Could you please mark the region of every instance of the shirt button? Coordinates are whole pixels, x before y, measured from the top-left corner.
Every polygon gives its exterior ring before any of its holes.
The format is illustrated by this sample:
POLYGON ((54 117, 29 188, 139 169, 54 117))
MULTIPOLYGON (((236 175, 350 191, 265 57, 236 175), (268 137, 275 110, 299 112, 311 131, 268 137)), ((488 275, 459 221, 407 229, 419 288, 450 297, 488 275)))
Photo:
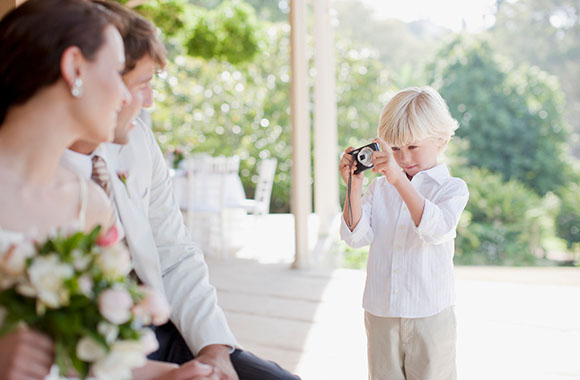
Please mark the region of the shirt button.
POLYGON ((396 274, 400 273, 400 271, 398 268, 394 270, 394 274, 395 272, 396 274))
POLYGON ((398 250, 402 249, 401 248, 401 245, 399 244, 398 244, 394 247, 398 250))
POLYGON ((399 225, 399 230, 402 231, 406 228, 402 225, 400 227, 399 225))
POLYGON ((393 290, 393 294, 396 294, 394 295, 398 294, 398 290, 394 289, 396 290, 393 290))

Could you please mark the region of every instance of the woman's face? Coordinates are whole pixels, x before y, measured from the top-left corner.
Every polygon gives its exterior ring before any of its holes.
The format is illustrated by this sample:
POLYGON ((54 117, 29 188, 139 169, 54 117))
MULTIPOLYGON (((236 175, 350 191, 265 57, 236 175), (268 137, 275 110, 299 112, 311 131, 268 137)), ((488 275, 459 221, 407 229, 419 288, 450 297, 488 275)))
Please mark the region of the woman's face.
POLYGON ((82 76, 83 84, 83 93, 79 99, 74 99, 79 103, 75 110, 76 116, 82 127, 83 140, 94 143, 109 142, 113 140, 118 114, 122 107, 130 101, 131 96, 122 79, 121 73, 124 67, 124 47, 122 39, 117 29, 109 25, 104 32, 104 42, 93 61, 88 61, 82 76))

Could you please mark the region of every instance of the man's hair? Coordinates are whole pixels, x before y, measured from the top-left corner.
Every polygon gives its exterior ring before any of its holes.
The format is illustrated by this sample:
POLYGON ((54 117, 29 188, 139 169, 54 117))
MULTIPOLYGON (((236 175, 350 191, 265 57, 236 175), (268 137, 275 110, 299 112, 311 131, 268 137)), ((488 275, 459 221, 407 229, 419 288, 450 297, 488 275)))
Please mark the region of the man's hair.
POLYGON ((106 0, 92 0, 92 1, 105 7, 122 18, 122 24, 119 29, 123 39, 125 50, 125 67, 123 73, 127 73, 133 70, 140 59, 146 56, 150 56, 158 68, 163 69, 166 63, 166 57, 167 53, 165 47, 158 34, 156 27, 149 21, 137 13, 118 3, 106 0))
POLYGON ((25 103, 41 89, 55 83, 61 76, 60 64, 63 51, 72 46, 78 47, 86 59, 92 61, 105 41, 104 31, 109 24, 118 27, 119 17, 102 7, 85 0, 29 0, 5 15, 0 22, 0 124, 3 123, 6 113, 11 106, 25 103))
POLYGON ((431 137, 440 138, 448 142, 458 127, 458 123, 451 115, 447 105, 439 93, 432 87, 426 86, 421 88, 414 87, 401 90, 386 104, 381 114, 378 129, 378 135, 389 144, 396 146, 403 146, 431 137))

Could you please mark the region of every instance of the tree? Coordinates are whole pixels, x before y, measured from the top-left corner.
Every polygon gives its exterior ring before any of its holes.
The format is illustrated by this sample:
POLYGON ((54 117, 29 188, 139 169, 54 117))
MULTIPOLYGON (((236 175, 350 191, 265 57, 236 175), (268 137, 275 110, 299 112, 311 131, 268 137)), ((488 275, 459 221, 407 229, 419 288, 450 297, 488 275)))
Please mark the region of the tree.
MULTIPOLYGON (((238 155, 242 158, 240 172, 247 195, 251 197, 255 187, 257 161, 262 158, 273 157, 279 159, 272 196, 272 212, 289 212, 291 154, 290 137, 290 52, 289 29, 284 23, 266 25, 261 58, 248 63, 234 65, 228 62, 214 60, 208 61, 184 55, 178 56, 168 65, 166 72, 155 84, 157 105, 152 114, 157 137, 164 150, 171 151, 178 147, 187 153, 208 153, 212 155, 238 155)), ((379 114, 385 101, 385 93, 394 89, 388 74, 376 59, 376 53, 366 48, 358 49, 347 39, 337 38, 337 78, 339 143, 341 147, 360 144, 375 137, 379 114)))
POLYGON ((484 40, 469 40, 465 37, 459 36, 440 50, 434 62, 427 69, 430 80, 446 100, 452 114, 461 123, 456 135, 469 141, 469 148, 463 152, 469 165, 487 168, 494 172, 502 173, 504 179, 518 179, 541 195, 557 189, 566 182, 571 170, 566 158, 567 124, 563 116, 563 96, 556 79, 534 66, 522 65, 515 67, 495 56, 490 44, 484 40))
POLYGON ((576 134, 575 140, 571 140, 572 150, 576 157, 580 157, 580 93, 577 89, 577 80, 580 76, 580 17, 580 3, 576 0, 519 0, 517 1, 500 1, 498 6, 495 24, 489 33, 491 38, 496 42, 497 49, 517 63, 530 63, 558 76, 567 100, 566 111, 566 117, 576 134))
MULTIPOLYGON (((207 60, 216 59, 227 61, 235 64, 253 60, 260 51, 259 42, 262 38, 260 28, 261 24, 256 17, 254 8, 242 0, 222 1, 213 10, 191 4, 185 0, 158 0, 140 3, 133 9, 150 20, 163 32, 170 57, 182 54, 201 57, 207 60)), ((130 4, 130 0, 115 0, 123 4, 130 4)))
POLYGON ((485 169, 463 167, 454 169, 454 174, 458 175, 468 183, 470 194, 470 199, 460 221, 457 233, 455 262, 463 264, 523 265, 533 264, 542 252, 542 238, 546 231, 545 223, 546 213, 539 197, 517 180, 504 181, 500 175, 492 173, 485 169))
POLYGON ((423 70, 424 66, 435 53, 440 45, 447 39, 451 31, 433 24, 426 20, 408 23, 395 19, 377 20, 372 9, 359 0, 334 1, 333 6, 336 10, 337 18, 337 34, 351 40, 355 46, 377 52, 377 59, 386 70, 397 74, 390 77, 400 88, 422 85, 425 81, 423 70))

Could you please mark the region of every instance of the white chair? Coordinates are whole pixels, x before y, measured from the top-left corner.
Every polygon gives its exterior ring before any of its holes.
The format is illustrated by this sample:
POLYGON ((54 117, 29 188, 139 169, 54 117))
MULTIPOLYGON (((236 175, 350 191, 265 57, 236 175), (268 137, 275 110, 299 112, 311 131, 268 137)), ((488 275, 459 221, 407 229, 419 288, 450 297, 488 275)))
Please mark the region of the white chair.
POLYGON ((200 244, 205 253, 225 257, 228 245, 226 239, 223 222, 226 199, 226 182, 229 175, 237 175, 239 168, 239 156, 227 157, 213 157, 206 155, 196 155, 186 160, 185 164, 187 180, 187 205, 186 209, 187 215, 187 224, 194 240, 200 244))
POLYGON ((270 201, 272 190, 277 164, 277 158, 272 158, 270 159, 262 159, 258 168, 258 173, 259 177, 255 192, 254 199, 245 199, 240 205, 240 207, 245 209, 249 214, 258 215, 265 215, 269 213, 270 201))

